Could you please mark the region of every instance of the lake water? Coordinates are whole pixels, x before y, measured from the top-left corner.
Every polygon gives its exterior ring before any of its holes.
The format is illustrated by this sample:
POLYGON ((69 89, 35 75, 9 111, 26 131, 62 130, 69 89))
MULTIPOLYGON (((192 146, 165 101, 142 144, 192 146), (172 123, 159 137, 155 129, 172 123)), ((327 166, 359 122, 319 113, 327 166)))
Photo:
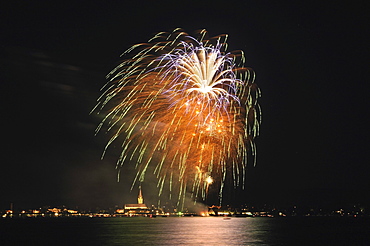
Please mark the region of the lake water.
POLYGON ((233 218, 226 220, 221 217, 170 217, 166 218, 160 217, 155 218, 135 217, 133 218, 39 218, 17 219, 0 219, 0 245, 298 245, 370 245, 370 218, 308 217, 260 218, 233 218))

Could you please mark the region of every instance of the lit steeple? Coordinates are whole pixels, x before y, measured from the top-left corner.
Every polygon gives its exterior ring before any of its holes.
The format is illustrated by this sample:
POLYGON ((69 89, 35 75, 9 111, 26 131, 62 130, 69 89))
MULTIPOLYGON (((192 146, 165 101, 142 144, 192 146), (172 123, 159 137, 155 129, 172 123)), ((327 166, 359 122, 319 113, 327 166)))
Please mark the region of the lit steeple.
POLYGON ((138 203, 139 204, 143 204, 144 202, 141 189, 141 184, 139 187, 138 203))

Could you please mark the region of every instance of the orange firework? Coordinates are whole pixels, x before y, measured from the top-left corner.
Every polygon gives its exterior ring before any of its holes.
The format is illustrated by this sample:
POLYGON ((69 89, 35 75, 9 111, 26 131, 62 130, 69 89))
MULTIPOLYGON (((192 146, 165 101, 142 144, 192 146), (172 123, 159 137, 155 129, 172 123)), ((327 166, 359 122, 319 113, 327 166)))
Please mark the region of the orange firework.
POLYGON ((221 201, 226 176, 231 175, 235 187, 244 186, 247 161, 252 159, 255 163, 255 149, 254 138, 258 135, 260 120, 260 111, 257 101, 261 93, 254 82, 254 74, 252 70, 244 67, 244 57, 242 52, 226 53, 226 34, 207 40, 205 30, 200 31, 197 39, 177 29, 170 33, 159 33, 146 43, 134 45, 123 54, 127 58, 108 75, 110 80, 96 107, 100 109, 107 108, 107 113, 97 129, 98 132, 104 124, 108 126, 107 131, 112 132, 112 138, 107 142, 106 150, 113 141, 122 141, 122 150, 117 162, 118 169, 126 163, 134 164, 137 170, 137 174, 132 183, 144 181, 147 172, 152 172, 157 176, 159 196, 161 196, 165 186, 170 190, 171 196, 180 205, 184 202, 185 194, 190 193, 194 200, 205 199, 210 184, 218 190, 221 201))

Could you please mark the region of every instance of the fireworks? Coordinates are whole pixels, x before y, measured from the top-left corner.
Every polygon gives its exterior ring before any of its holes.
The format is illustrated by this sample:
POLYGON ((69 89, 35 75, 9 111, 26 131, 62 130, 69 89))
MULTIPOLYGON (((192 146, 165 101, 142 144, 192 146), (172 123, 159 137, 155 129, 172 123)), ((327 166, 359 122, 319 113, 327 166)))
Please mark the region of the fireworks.
POLYGON ((254 74, 252 70, 244 67, 244 57, 242 52, 226 53, 227 34, 206 40, 207 34, 205 30, 199 32, 199 37, 195 38, 177 29, 170 33, 159 33, 146 43, 134 45, 123 54, 126 59, 108 75, 109 81, 96 107, 100 111, 105 109, 106 114, 98 128, 97 133, 105 125, 111 134, 105 150, 114 142, 121 142, 122 150, 117 162, 117 170, 125 164, 134 164, 138 172, 132 183, 143 182, 147 173, 152 172, 157 178, 158 196, 162 195, 165 188, 169 190, 171 199, 175 199, 180 206, 183 202, 186 194, 190 193, 194 200, 204 200, 210 185, 218 191, 221 203, 223 188, 227 177, 231 177, 234 186, 244 186, 247 163, 251 160, 255 162, 255 149, 254 138, 259 134, 260 110, 257 102, 260 92, 254 81, 254 74))

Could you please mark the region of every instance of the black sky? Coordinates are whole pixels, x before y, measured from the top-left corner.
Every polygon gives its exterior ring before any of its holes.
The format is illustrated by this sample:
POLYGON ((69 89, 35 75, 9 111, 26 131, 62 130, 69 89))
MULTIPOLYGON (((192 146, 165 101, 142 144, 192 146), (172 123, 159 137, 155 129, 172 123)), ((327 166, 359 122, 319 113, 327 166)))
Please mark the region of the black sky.
POLYGON ((213 36, 225 33, 229 34, 229 50, 243 49, 248 64, 257 74, 256 81, 262 91, 261 103, 263 116, 260 136, 257 140, 258 155, 257 166, 249 169, 247 191, 237 198, 238 202, 283 204, 304 203, 321 204, 370 203, 370 161, 368 156, 369 124, 368 110, 369 74, 369 1, 225 1, 221 3, 214 1, 163 2, 159 1, 91 1, 65 2, 10 1, 0 6, 1 48, 0 67, 3 141, 0 178, 0 209, 6 208, 12 202, 18 207, 66 204, 70 206, 113 206, 131 202, 137 195, 128 193, 130 181, 126 179, 117 184, 114 151, 103 160, 99 160, 105 144, 105 136, 94 137, 94 130, 99 121, 97 115, 88 115, 105 82, 105 76, 120 60, 119 55, 133 44, 147 41, 155 33, 181 27, 189 33, 204 28, 213 36))

